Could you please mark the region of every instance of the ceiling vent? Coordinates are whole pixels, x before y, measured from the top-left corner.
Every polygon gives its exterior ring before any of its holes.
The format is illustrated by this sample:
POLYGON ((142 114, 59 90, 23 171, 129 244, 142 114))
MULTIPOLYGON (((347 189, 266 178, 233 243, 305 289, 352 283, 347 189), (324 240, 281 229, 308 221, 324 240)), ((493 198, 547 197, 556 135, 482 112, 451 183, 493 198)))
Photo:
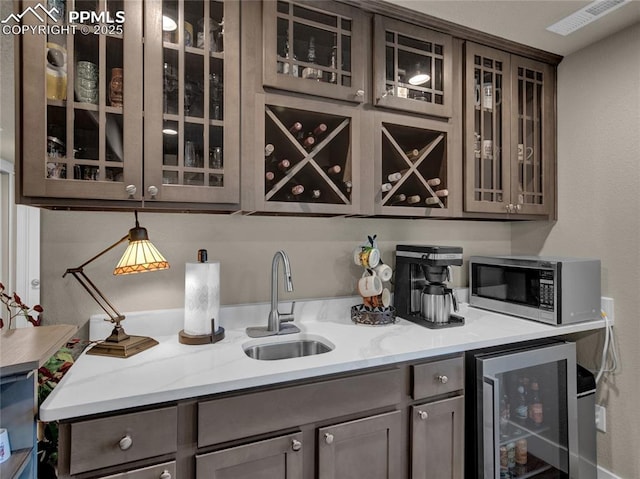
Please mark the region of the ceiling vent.
POLYGON ((631 0, 597 0, 548 27, 546 29, 560 35, 566 36, 609 13, 625 4, 631 0))

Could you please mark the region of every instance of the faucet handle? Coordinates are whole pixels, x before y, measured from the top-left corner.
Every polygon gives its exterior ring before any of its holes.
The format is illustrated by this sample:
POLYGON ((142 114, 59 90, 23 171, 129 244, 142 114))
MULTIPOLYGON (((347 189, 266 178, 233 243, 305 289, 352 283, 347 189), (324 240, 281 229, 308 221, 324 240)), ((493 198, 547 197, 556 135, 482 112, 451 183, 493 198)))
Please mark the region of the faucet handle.
POLYGON ((286 313, 279 313, 279 316, 280 322, 287 322, 294 321, 295 317, 294 313, 295 307, 295 301, 292 302, 292 303, 290 312, 286 313))

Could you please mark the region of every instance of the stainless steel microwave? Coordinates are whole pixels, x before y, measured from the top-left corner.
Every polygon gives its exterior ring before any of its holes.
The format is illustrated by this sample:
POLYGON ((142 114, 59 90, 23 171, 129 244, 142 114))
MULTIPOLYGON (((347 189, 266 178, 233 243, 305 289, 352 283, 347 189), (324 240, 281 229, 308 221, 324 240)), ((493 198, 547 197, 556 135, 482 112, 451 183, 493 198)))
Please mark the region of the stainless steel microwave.
POLYGON ((566 324, 596 319, 600 319, 601 283, 601 260, 580 258, 525 256, 471 256, 469 266, 469 305, 476 307, 555 325, 566 324))

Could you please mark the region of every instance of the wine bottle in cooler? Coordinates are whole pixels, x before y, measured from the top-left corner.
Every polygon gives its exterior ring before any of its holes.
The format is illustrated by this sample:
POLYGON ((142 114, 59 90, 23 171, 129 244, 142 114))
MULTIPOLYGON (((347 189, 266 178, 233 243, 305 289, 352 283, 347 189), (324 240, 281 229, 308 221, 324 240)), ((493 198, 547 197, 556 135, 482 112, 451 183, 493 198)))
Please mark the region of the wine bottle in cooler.
POLYGON ((392 183, 388 182, 381 184, 381 190, 383 193, 386 192, 390 191, 393 187, 392 183))
POLYGON ((425 199, 425 203, 428 205, 436 205, 440 203, 440 199, 438 197, 434 197, 430 196, 425 199))
POLYGON ((435 177, 427 180, 426 181, 429 186, 438 186, 442 183, 441 182, 440 178, 435 177))
POLYGON ((421 198, 420 195, 410 195, 412 196, 408 196, 406 199, 407 204, 411 205, 420 203, 421 202, 421 198))

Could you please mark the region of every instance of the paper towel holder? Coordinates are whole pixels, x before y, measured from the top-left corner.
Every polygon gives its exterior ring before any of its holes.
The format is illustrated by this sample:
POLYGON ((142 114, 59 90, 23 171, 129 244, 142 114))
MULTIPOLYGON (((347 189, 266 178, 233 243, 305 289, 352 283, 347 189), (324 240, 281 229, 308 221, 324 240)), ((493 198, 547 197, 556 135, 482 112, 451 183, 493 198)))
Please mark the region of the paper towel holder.
MULTIPOLYGON (((194 345, 213 344, 225 338, 225 329, 219 325, 218 330, 215 330, 215 318, 211 318, 211 326, 212 334, 207 334, 195 335, 186 333, 184 329, 179 332, 178 337, 180 344, 194 345)), ((198 252, 198 263, 206 263, 208 258, 207 255, 207 250, 201 248, 198 252)))
POLYGON ((183 344, 192 345, 197 345, 210 344, 215 343, 225 338, 225 332, 224 328, 220 326, 217 331, 213 331, 214 323, 214 318, 211 319, 212 325, 212 333, 203 335, 191 335, 182 330, 179 333, 179 342, 183 344))

